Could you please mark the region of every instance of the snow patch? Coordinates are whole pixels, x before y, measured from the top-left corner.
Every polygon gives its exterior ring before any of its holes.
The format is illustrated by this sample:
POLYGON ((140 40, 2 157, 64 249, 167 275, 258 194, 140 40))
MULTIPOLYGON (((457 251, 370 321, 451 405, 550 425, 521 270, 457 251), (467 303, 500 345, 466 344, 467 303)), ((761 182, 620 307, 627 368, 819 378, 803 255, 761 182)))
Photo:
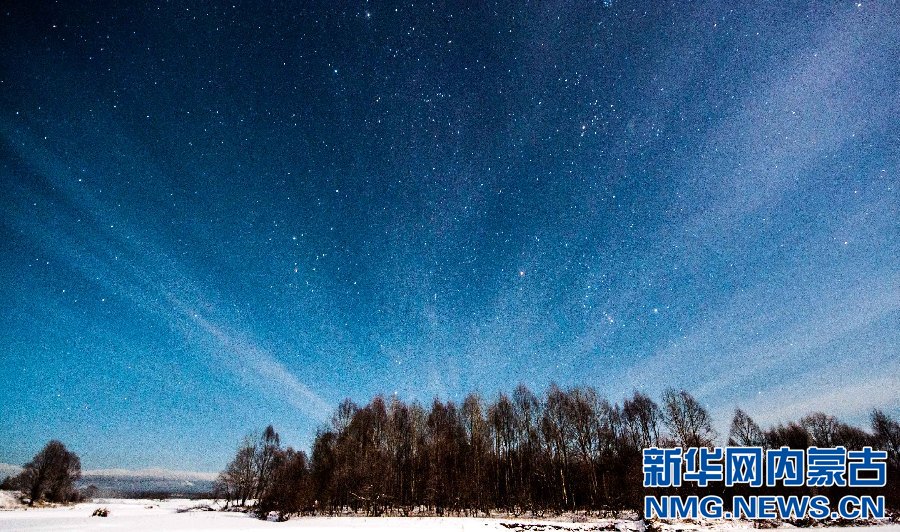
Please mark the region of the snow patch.
POLYGON ((19 500, 19 493, 15 491, 0 490, 0 509, 4 510, 22 508, 23 506, 19 500))
MULTIPOLYGON (((207 511, 221 506, 215 502, 180 499, 165 500, 133 499, 99 499, 92 502, 66 506, 27 509, 23 508, 0 511, 0 530, 95 530, 99 527, 111 530, 145 531, 158 530, 299 530, 327 532, 339 532, 347 530, 396 531, 400 532, 418 530, 477 532, 580 532, 641 530, 641 522, 609 519, 575 523, 558 520, 524 519, 495 519, 467 517, 297 517, 282 523, 258 520, 247 513, 207 511), (108 517, 91 517, 97 508, 108 509, 108 517)), ((753 527, 751 522, 719 522, 700 525, 662 525, 666 531, 683 530, 730 530, 749 532, 753 527)), ((844 531, 900 532, 900 523, 883 526, 847 529, 833 528, 816 528, 815 532, 844 531)), ((4 500, 13 492, 1 492, 4 500)))

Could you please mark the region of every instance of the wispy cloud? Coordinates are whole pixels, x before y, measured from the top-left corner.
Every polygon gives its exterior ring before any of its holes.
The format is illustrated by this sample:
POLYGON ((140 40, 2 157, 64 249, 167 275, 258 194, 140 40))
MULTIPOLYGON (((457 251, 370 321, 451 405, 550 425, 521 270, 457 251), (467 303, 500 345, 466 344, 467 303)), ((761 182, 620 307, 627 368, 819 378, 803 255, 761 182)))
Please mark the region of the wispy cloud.
MULTIPOLYGON (((734 231, 744 215, 778 204, 790 192, 807 179, 809 170, 833 155, 859 135, 884 121, 893 119, 897 101, 888 84, 881 83, 894 61, 893 54, 884 53, 885 35, 898 35, 891 16, 876 13, 862 18, 858 13, 849 12, 835 18, 818 32, 815 39, 806 46, 797 48, 789 61, 773 62, 759 72, 751 85, 758 88, 747 93, 732 116, 726 116, 710 132, 705 144, 692 160, 698 162, 688 172, 711 197, 711 203, 695 218, 693 231, 734 231)), ((866 7, 877 12, 883 7, 873 4, 866 7)))
POLYGON ((866 354, 862 363, 854 358, 860 353, 841 343, 900 312, 900 277, 895 276, 876 276, 848 285, 832 282, 821 282, 776 298, 769 287, 762 285, 753 292, 736 298, 707 322, 699 324, 684 337, 630 368, 627 381, 648 383, 655 388, 665 385, 684 386, 714 406, 733 407, 736 403, 745 407, 759 402, 758 395, 764 395, 769 406, 758 410, 771 413, 776 404, 793 419, 812 410, 827 410, 840 403, 840 411, 849 415, 858 415, 875 406, 895 404, 898 397, 884 394, 883 389, 896 389, 898 366, 890 342, 866 354), (883 387, 869 385, 876 367, 883 368, 878 372, 886 381, 883 387), (854 390, 853 401, 840 402, 847 390, 854 390))
MULTIPOLYGON (((880 197, 849 212, 833 212, 807 226, 797 225, 788 242, 794 247, 783 251, 775 243, 753 242, 763 234, 754 228, 771 212, 799 210, 803 191, 820 189, 816 171, 830 160, 842 158, 858 136, 889 121, 896 113, 897 98, 884 92, 890 84, 878 83, 890 70, 890 54, 884 54, 884 35, 898 35, 889 17, 862 17, 852 12, 834 18, 807 46, 798 47, 790 58, 761 69, 741 101, 735 103, 732 114, 715 121, 682 170, 681 183, 692 191, 684 208, 694 215, 664 228, 638 262, 646 279, 667 278, 666 267, 689 264, 702 272, 710 259, 730 258, 735 271, 721 276, 735 280, 740 289, 711 290, 697 277, 688 278, 698 286, 678 286, 677 294, 709 295, 693 313, 696 320, 662 339, 631 363, 624 378, 612 378, 611 391, 627 393, 632 386, 655 392, 668 385, 684 386, 719 410, 756 405, 761 420, 794 419, 812 410, 823 410, 847 416, 861 416, 874 406, 900 407, 896 390, 900 385, 900 365, 895 338, 885 341, 863 358, 849 340, 883 328, 884 322, 900 315, 900 276, 884 248, 897 243, 896 199, 880 197), (854 253, 854 240, 866 240, 867 254, 854 253), (838 253, 835 234, 851 244, 838 253)), ((592 325, 562 350, 589 355, 603 350, 615 334, 598 309, 592 325)), ((647 301, 650 290, 636 283, 611 297, 608 306, 625 313, 647 301)), ((896 160, 883 163, 896 173, 896 160)))
POLYGON ((781 388, 783 393, 768 393, 765 398, 748 410, 758 422, 767 425, 796 420, 799 415, 815 412, 825 412, 845 419, 858 419, 865 424, 865 418, 874 408, 891 409, 897 408, 897 393, 898 379, 896 375, 897 367, 879 376, 867 376, 853 379, 848 383, 843 383, 839 386, 804 389, 800 395, 790 389, 781 388))
POLYGON ((272 354, 259 346, 247 328, 217 309, 226 306, 216 303, 223 300, 214 287, 201 287, 147 232, 140 229, 125 216, 109 214, 119 210, 111 208, 109 198, 101 199, 80 183, 70 169, 33 138, 8 124, 0 123, 0 133, 8 148, 19 154, 33 172, 47 183, 46 190, 27 190, 41 202, 58 205, 41 224, 25 223, 29 216, 6 216, 2 221, 44 247, 43 251, 109 292, 130 301, 136 308, 154 315, 171 327, 182 332, 192 348, 207 355, 214 366, 224 366, 246 386, 258 392, 284 401, 315 421, 325 421, 329 408, 327 403, 272 354), (90 237, 76 240, 68 229, 75 225, 80 227, 79 233, 90 237))
POLYGON ((217 361, 226 366, 248 384, 270 395, 275 395, 317 421, 327 421, 331 408, 323 399, 304 384, 289 370, 270 353, 260 347, 245 333, 236 332, 211 321, 198 311, 191 308, 170 294, 167 298, 175 310, 180 312, 191 323, 205 333, 213 342, 211 349, 217 361))

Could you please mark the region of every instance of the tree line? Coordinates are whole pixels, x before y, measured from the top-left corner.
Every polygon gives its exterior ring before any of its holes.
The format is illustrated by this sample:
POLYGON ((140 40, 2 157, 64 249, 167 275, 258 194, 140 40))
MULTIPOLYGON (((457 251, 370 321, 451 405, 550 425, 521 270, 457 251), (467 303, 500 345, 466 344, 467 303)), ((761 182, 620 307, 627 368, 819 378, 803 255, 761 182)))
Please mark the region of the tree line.
MULTIPOLYGON (((231 505, 253 508, 262 519, 274 512, 281 520, 296 514, 362 513, 374 516, 385 514, 488 515, 492 512, 540 515, 579 511, 611 516, 622 511, 642 512, 643 500, 642 449, 653 446, 712 447, 718 439, 707 409, 685 390, 666 390, 659 403, 639 391, 619 404, 611 404, 591 387, 550 387, 540 397, 521 384, 510 394, 502 393, 489 402, 473 392, 460 403, 435 399, 427 409, 419 403, 378 396, 362 407, 347 399, 337 407, 329 425, 318 430, 310 454, 281 446, 279 435, 270 425, 261 435, 249 435, 242 441, 235 456, 216 481, 216 495, 231 505)), ((848 425, 825 413, 813 413, 799 420, 764 429, 738 408, 725 441, 730 445, 798 448, 843 446, 855 450, 867 445, 888 451, 888 487, 880 489, 892 509, 900 506, 900 424, 881 410, 872 411, 870 431, 848 425)), ((726 496, 741 488, 711 487, 726 496)), ((790 488, 790 495, 809 488, 790 488)), ((785 489, 771 488, 765 493, 779 493, 785 489)), ((690 492, 690 486, 672 492, 690 492)))

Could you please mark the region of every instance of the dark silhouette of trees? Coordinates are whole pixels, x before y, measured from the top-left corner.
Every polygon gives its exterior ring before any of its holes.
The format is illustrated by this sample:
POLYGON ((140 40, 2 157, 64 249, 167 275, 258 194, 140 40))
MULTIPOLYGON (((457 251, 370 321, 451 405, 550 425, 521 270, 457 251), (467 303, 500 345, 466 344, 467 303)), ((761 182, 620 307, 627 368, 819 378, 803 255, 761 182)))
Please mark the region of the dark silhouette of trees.
POLYGON ((465 463, 463 476, 466 480, 463 484, 463 490, 461 494, 462 507, 485 513, 489 511, 487 485, 490 451, 490 439, 489 428, 484 415, 484 407, 482 399, 476 394, 470 394, 465 399, 462 406, 461 417, 465 438, 465 463))
POLYGON ((514 492, 512 498, 506 506, 507 509, 520 511, 527 508, 532 509, 537 507, 538 495, 542 490, 545 483, 545 475, 536 473, 546 469, 538 421, 542 418, 542 404, 536 395, 521 383, 513 392, 514 444, 514 492))
POLYGON ((326 512, 334 513, 339 506, 339 498, 335 484, 337 466, 336 465, 336 454, 335 450, 337 437, 334 432, 320 429, 315 438, 312 451, 311 479, 312 487, 316 496, 316 506, 326 512))
MULTIPOLYGON (((688 391, 666 390, 661 406, 639 391, 619 404, 611 404, 591 387, 562 388, 552 384, 541 397, 521 384, 509 395, 501 393, 489 401, 476 394, 468 394, 460 404, 435 399, 427 409, 418 403, 377 396, 364 407, 347 400, 340 403, 329 425, 318 430, 309 457, 305 453, 281 448, 277 433, 270 426, 259 436, 245 437, 232 461, 220 476, 220 494, 237 505, 252 504, 260 517, 318 513, 411 514, 483 515, 492 512, 544 514, 568 511, 598 512, 608 515, 622 510, 643 511, 642 449, 654 446, 708 447, 716 443, 709 413, 688 391)), ((847 425, 826 414, 814 413, 798 421, 763 430, 747 413, 739 409, 734 412, 727 444, 771 448, 843 445, 852 450, 868 445, 889 451, 889 485, 886 491, 891 508, 897 505, 897 470, 900 465, 900 424, 882 411, 872 413, 872 433, 847 425)), ((738 493, 743 487, 712 486, 724 495, 738 493)), ((781 489, 786 494, 806 494, 808 487, 781 489)), ((690 486, 675 489, 671 492, 689 494, 690 486)))
POLYGON ((571 457, 574 445, 574 425, 572 417, 573 404, 568 394, 552 383, 548 392, 541 425, 543 435, 549 454, 548 458, 552 468, 552 475, 557 488, 553 492, 555 496, 551 503, 551 507, 556 510, 575 509, 575 498, 572 492, 571 471, 571 457))
POLYGON ((639 392, 635 392, 632 398, 624 401, 621 413, 621 421, 624 432, 623 437, 627 439, 627 443, 638 449, 645 448, 658 445, 660 440, 660 424, 663 419, 658 405, 648 396, 639 392))
POLYGON ((615 452, 609 460, 612 475, 620 489, 618 493, 610 496, 610 505, 615 508, 630 508, 642 511, 644 494, 642 464, 642 449, 661 445, 661 435, 662 413, 658 405, 648 396, 636 391, 631 398, 624 401, 621 409, 616 406, 612 413, 612 419, 616 428, 615 452))
POLYGON ((888 487, 884 488, 887 506, 893 508, 900 508, 900 459, 900 421, 891 418, 881 410, 876 409, 871 413, 872 435, 872 444, 874 448, 886 451, 888 455, 887 464, 888 487))
POLYGON ((256 478, 255 495, 258 497, 265 493, 269 488, 273 477, 273 472, 279 464, 277 460, 282 457, 279 455, 280 449, 280 437, 270 424, 263 432, 253 457, 253 466, 256 478))
POLYGON ((512 493, 512 485, 514 473, 514 436, 516 431, 514 406, 506 395, 501 393, 496 402, 488 409, 488 416, 492 449, 492 456, 494 480, 492 490, 499 506, 508 509, 513 506, 512 493))
POLYGON ((780 424, 764 432, 765 447, 770 448, 779 448, 783 446, 795 449, 804 449, 810 446, 812 441, 810 434, 802 425, 791 422, 786 425, 780 424))
POLYGON ((872 412, 871 419, 873 434, 873 442, 876 447, 888 453, 888 464, 896 468, 900 468, 900 423, 896 420, 892 419, 881 410, 876 409, 872 412))
POLYGON ((273 473, 280 451, 280 438, 271 425, 263 431, 261 437, 252 434, 244 437, 233 460, 227 465, 225 470, 218 476, 214 486, 214 491, 217 496, 223 498, 227 504, 234 504, 245 507, 249 501, 258 500, 268 489, 273 477, 273 473))
POLYGON ((807 432, 811 440, 812 444, 821 447, 834 447, 840 423, 834 416, 828 415, 821 412, 815 412, 804 417, 800 420, 800 424, 807 432))
POLYGON ((265 518, 272 512, 276 512, 278 520, 282 521, 287 519, 289 515, 312 511, 314 505, 312 480, 308 459, 306 453, 288 448, 284 450, 277 448, 272 451, 271 460, 271 466, 268 470, 268 479, 265 483, 258 502, 258 517, 265 518))
POLYGON ((25 465, 15 481, 25 496, 29 498, 29 506, 41 501, 65 503, 77 500, 78 496, 74 482, 81 478, 81 470, 80 459, 75 453, 68 450, 63 443, 57 440, 52 440, 25 465))
POLYGON ((224 499, 228 505, 233 503, 242 506, 246 505, 248 499, 253 499, 253 492, 258 480, 254 473, 254 457, 256 453, 255 441, 248 435, 242 442, 234 458, 218 476, 214 488, 215 495, 224 499))

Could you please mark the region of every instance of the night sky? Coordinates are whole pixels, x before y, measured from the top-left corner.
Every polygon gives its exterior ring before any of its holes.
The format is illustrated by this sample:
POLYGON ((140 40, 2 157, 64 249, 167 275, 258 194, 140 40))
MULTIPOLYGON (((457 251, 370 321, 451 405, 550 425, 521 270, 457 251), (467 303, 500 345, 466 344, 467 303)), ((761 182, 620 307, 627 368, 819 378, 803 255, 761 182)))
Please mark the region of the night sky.
POLYGON ((489 398, 522 382, 541 392, 550 383, 592 385, 614 402, 638 388, 658 398, 665 386, 686 387, 711 409, 721 431, 738 405, 765 425, 822 410, 862 424, 873 406, 900 414, 900 7, 894 2, 771 2, 730 6, 716 2, 329 2, 274 6, 254 3, 49 3, 24 0, 0 7, 0 462, 22 464, 52 437, 80 453, 85 468, 146 467, 215 471, 224 466, 243 434, 273 422, 286 443, 305 449, 341 398, 367 402, 376 392, 429 403, 434 396, 458 400, 471 389, 489 398))

